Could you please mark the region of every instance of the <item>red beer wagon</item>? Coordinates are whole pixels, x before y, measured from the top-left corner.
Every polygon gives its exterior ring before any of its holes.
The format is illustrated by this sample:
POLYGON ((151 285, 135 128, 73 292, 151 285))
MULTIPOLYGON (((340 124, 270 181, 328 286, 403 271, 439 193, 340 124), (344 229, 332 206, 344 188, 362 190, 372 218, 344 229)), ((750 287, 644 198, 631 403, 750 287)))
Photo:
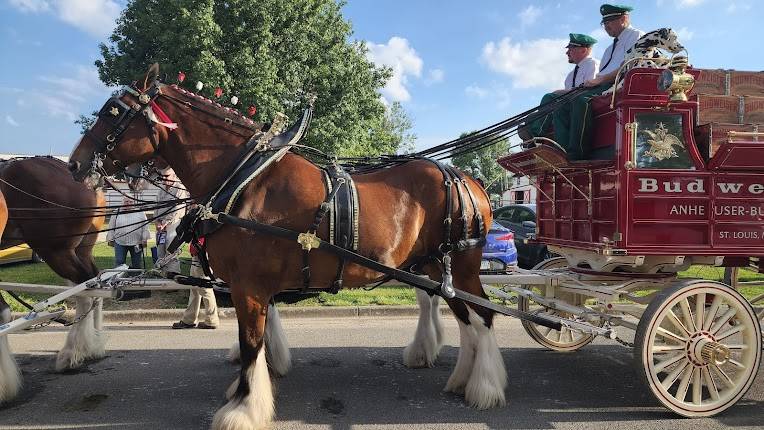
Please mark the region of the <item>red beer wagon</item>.
POLYGON ((677 274, 693 265, 761 268, 764 243, 764 142, 755 124, 722 125, 711 123, 699 126, 704 113, 713 116, 724 97, 692 94, 693 83, 714 72, 685 68, 680 59, 666 69, 633 68, 625 75, 621 91, 593 99, 591 106, 594 113, 592 160, 570 162, 555 143, 541 137, 525 143, 526 150, 498 159, 499 164, 516 175, 526 175, 537 189, 536 238, 561 257, 542 262, 533 270, 483 280, 507 285, 502 290, 486 287, 491 292, 510 299, 509 289, 516 294, 520 309, 563 317, 572 322, 557 331, 522 321, 527 332, 543 346, 555 350, 572 352, 604 333, 633 348, 640 370, 658 401, 683 416, 711 416, 728 408, 743 396, 756 377, 762 354, 761 312, 731 286, 709 280, 678 278, 677 274), (633 343, 614 335, 615 326, 636 330, 633 343))

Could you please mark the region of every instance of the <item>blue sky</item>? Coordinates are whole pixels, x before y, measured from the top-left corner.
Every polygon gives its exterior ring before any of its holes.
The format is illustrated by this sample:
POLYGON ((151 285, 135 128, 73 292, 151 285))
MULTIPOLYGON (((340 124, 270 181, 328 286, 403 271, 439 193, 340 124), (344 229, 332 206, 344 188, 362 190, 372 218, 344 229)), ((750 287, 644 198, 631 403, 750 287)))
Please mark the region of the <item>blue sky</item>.
MULTIPOLYGON (((571 66, 565 61, 564 48, 569 32, 589 33, 601 41, 594 47, 597 58, 611 41, 599 27, 599 1, 575 0, 550 1, 442 0, 349 0, 343 11, 353 25, 355 39, 367 41, 372 61, 393 67, 395 76, 380 95, 389 101, 400 101, 413 120, 418 150, 499 121, 535 105, 545 92, 559 87, 571 66)), ((99 57, 98 43, 107 39, 125 2, 112 0, 0 0, 0 56, 5 64, 0 69, 0 153, 68 155, 81 132, 73 122, 78 115, 99 108, 111 91, 99 82, 93 62, 99 57)), ((750 0, 650 0, 621 2, 633 6, 632 24, 645 31, 668 26, 677 31, 695 67, 764 70, 760 44, 760 27, 764 21, 761 2, 750 0)))

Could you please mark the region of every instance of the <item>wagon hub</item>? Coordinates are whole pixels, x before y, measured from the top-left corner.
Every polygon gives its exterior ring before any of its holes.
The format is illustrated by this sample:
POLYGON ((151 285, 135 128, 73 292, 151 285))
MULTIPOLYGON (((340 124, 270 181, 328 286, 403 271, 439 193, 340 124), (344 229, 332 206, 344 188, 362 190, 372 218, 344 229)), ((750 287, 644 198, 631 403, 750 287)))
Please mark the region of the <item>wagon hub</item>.
POLYGON ((704 366, 710 364, 720 366, 726 363, 731 358, 731 352, 728 347, 715 341, 711 336, 706 333, 698 333, 688 346, 687 354, 691 362, 697 366, 704 366))

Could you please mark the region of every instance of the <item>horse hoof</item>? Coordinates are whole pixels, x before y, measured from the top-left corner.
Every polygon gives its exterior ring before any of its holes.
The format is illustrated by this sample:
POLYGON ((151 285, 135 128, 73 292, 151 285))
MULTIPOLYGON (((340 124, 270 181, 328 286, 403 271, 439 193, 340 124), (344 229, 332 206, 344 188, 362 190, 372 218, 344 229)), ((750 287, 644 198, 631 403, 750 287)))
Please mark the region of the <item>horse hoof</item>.
POLYGON ((481 383, 468 383, 464 390, 465 400, 469 406, 482 410, 489 409, 495 407, 500 407, 506 405, 506 400, 504 390, 500 385, 495 383, 497 381, 484 381, 481 383))
POLYGON ((412 343, 405 348, 403 354, 403 361, 405 366, 409 368, 429 368, 434 367, 434 364, 437 357, 437 352, 418 343, 412 343))

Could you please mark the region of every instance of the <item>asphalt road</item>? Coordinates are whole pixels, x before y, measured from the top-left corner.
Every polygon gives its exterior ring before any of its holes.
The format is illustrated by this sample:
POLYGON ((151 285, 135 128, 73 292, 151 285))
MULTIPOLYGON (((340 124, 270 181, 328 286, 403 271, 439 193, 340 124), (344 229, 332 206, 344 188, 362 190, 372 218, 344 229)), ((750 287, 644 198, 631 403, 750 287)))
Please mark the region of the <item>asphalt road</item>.
MULTIPOLYGON (((483 412, 466 407, 461 397, 441 392, 457 357, 458 331, 451 317, 446 320, 446 345, 433 369, 408 370, 401 363, 402 349, 414 333, 415 318, 360 318, 283 320, 292 348, 294 368, 286 377, 277 380, 277 418, 273 429, 502 429, 527 428, 550 429, 672 429, 762 428, 764 421, 764 371, 744 399, 719 417, 693 420, 677 417, 660 406, 641 382, 632 363, 631 351, 608 341, 599 341, 576 353, 562 354, 542 350, 525 335, 518 321, 502 318, 498 320, 499 341, 509 374, 508 406, 483 412)), ((224 359, 235 336, 235 324, 228 319, 219 330, 169 330, 170 322, 109 325, 108 357, 70 374, 52 373, 54 351, 63 344, 64 332, 58 328, 9 336, 23 370, 26 383, 20 398, 0 408, 0 429, 208 429, 215 410, 224 404, 224 392, 238 371, 224 359)))

